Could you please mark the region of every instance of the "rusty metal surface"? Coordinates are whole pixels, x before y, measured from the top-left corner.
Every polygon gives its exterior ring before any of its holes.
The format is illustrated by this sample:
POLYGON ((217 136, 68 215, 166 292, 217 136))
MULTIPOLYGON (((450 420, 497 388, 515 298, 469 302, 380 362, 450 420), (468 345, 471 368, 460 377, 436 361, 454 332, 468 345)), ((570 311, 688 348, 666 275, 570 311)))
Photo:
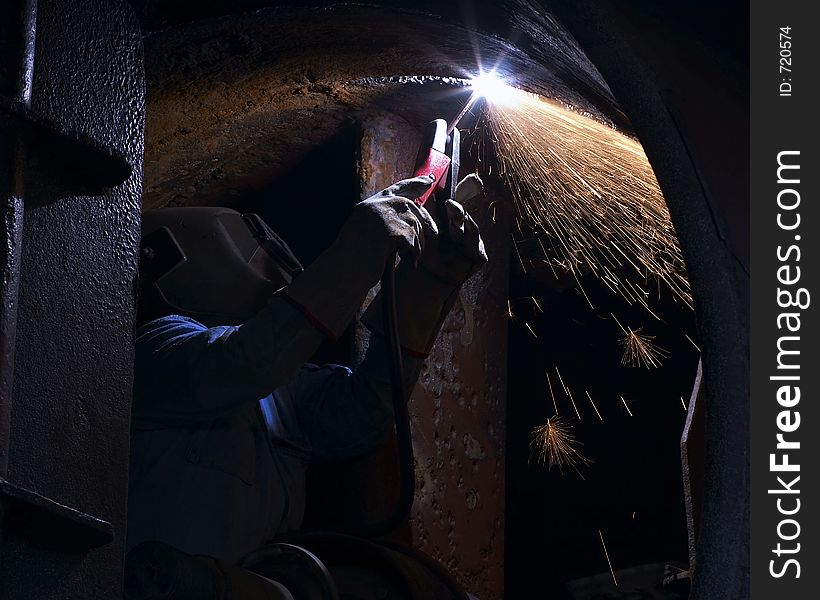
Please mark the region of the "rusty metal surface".
POLYGON ((411 519, 414 545, 440 562, 471 592, 483 600, 503 598, 504 549, 505 459, 507 344, 507 322, 505 309, 507 296, 509 236, 506 222, 493 223, 485 207, 472 210, 482 232, 490 260, 486 268, 469 280, 462 289, 460 299, 446 320, 423 370, 410 404, 416 460, 417 493, 411 519))
POLYGON ((64 132, 76 131, 126 159, 133 169, 124 184, 92 194, 43 173, 48 171, 48 164, 30 164, 26 176, 26 208, 20 269, 20 292, 7 481, 64 506, 112 524, 114 541, 84 553, 30 539, 28 529, 9 531, 3 542, 0 566, 0 597, 7 599, 108 599, 120 596, 127 490, 134 300, 142 158, 143 86, 141 46, 138 28, 128 6, 107 0, 80 0, 71 3, 39 0, 36 53, 31 108, 64 132))
MULTIPOLYGON (((568 65, 580 59, 562 54, 561 30, 554 23, 532 43, 531 52, 551 56, 549 61, 536 59, 499 38, 414 10, 366 5, 340 4, 325 8, 269 7, 255 12, 208 19, 206 7, 187 15, 191 22, 151 34, 146 39, 148 105, 146 131, 145 208, 173 205, 217 204, 263 186, 300 163, 307 152, 328 140, 355 111, 371 109, 378 103, 387 111, 427 123, 436 100, 452 90, 419 76, 468 77, 478 71, 474 44, 480 45, 483 60, 491 65, 502 55, 505 72, 514 74, 525 84, 591 112, 599 112, 594 104, 567 84, 556 71, 570 72, 568 65), (388 85, 374 83, 378 78, 405 76, 405 83, 388 85)), ((524 15, 502 10, 502 19, 524 19, 524 15)), ((588 89, 602 86, 586 75, 588 89)), ((163 8, 152 5, 145 10, 163 12, 163 8)))

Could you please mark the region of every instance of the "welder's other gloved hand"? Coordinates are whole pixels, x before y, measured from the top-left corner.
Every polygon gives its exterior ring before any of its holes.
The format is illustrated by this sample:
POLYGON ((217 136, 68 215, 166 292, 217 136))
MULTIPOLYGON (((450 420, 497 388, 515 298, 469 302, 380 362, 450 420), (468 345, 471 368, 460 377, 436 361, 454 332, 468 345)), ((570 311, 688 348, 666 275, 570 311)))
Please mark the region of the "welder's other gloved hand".
POLYGON ((423 176, 400 181, 357 204, 332 245, 285 289, 280 292, 281 296, 297 308, 330 339, 337 337, 352 319, 368 292, 379 280, 389 258, 398 250, 404 263, 415 264, 422 255, 426 240, 437 237, 438 229, 430 213, 413 202, 434 183, 431 177, 423 176))
POLYGON ((454 199, 449 199, 441 206, 434 209, 435 219, 441 229, 447 228, 446 233, 431 238, 424 251, 419 262, 421 266, 440 279, 455 286, 460 286, 473 274, 479 270, 488 260, 478 227, 474 220, 464 209, 464 205, 483 192, 483 183, 478 175, 470 174, 460 181, 456 188, 454 199))
MULTIPOLYGON (((405 353, 416 356, 425 356, 431 349, 442 323, 456 299, 460 286, 487 262, 487 255, 476 223, 464 210, 462 204, 482 192, 482 184, 479 177, 472 175, 467 177, 457 186, 456 199, 449 200, 436 210, 440 233, 447 226, 447 235, 427 236, 418 266, 403 259, 396 271, 396 307, 401 345, 405 353)), ((367 309, 362 319, 371 331, 382 334, 384 330, 382 296, 381 291, 367 309)))

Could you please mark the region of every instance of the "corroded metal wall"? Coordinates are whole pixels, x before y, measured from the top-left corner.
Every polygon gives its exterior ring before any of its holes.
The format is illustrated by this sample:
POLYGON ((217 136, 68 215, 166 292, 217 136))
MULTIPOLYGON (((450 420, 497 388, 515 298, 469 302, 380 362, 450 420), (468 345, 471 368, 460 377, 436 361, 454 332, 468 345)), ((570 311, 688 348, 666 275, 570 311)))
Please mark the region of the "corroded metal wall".
MULTIPOLYGON (((503 211, 490 208, 497 199, 491 190, 467 208, 479 224, 491 262, 463 286, 459 300, 445 321, 409 403, 416 462, 416 492, 410 523, 409 542, 444 565, 466 589, 483 600, 503 598, 504 562, 505 427, 506 415, 507 328, 506 307, 508 283, 509 225, 503 211)), ((400 119, 382 115, 369 119, 364 132, 360 170, 365 196, 411 174, 419 141, 418 130, 400 119)), ((470 165, 462 164, 462 175, 470 171, 470 165)))
POLYGON ((10 425, 8 442, 9 458, 0 503, 6 514, 0 544, 0 597, 4 599, 114 599, 120 597, 127 494, 130 408, 133 361, 134 278, 136 274, 143 145, 143 80, 140 32, 129 7, 113 0, 39 0, 30 113, 12 102, 4 107, 1 135, 19 135, 28 157, 20 199, 25 205, 21 256, 19 302, 10 425))
POLYGON ((189 0, 174 2, 131 0, 141 7, 145 27, 155 30, 146 39, 147 110, 144 209, 175 205, 225 204, 225 198, 237 198, 248 191, 263 188, 298 165, 308 152, 332 138, 353 111, 375 109, 428 120, 435 99, 452 98, 452 89, 417 76, 468 77, 484 65, 500 64, 503 71, 528 90, 541 92, 605 119, 614 113, 603 83, 595 80, 594 71, 552 20, 542 20, 519 31, 535 13, 529 0, 473 3, 478 16, 493 26, 487 31, 465 28, 458 4, 432 0, 405 2, 406 8, 378 6, 385 3, 330 3, 322 9, 272 5, 280 3, 263 0, 189 0), (250 3, 269 7, 239 14, 250 3), (504 38, 523 43, 513 47, 504 38), (380 79, 401 76, 390 83, 380 79), (439 9, 452 17, 442 19, 439 9), (183 21, 169 17, 175 12, 183 21))
POLYGON ((471 591, 483 599, 502 598, 503 589, 506 376, 507 354, 507 323, 505 309, 508 269, 507 235, 490 226, 489 219, 480 218, 479 223, 492 258, 488 268, 470 280, 461 291, 460 300, 446 321, 411 399, 411 412, 416 453, 417 493, 412 517, 414 545, 442 562, 471 591))

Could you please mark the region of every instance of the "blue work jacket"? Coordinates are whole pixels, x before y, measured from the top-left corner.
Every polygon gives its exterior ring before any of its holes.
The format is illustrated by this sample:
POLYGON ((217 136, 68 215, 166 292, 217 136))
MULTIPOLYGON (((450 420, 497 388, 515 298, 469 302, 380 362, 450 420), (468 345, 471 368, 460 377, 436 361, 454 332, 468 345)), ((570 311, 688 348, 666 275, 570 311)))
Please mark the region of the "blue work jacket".
MULTIPOLYGON (((393 425, 385 349, 376 335, 363 363, 355 372, 341 365, 304 365, 282 386, 264 391, 266 379, 258 364, 246 358, 247 341, 236 344, 241 326, 208 327, 188 317, 167 316, 148 323, 137 331, 129 495, 128 548, 147 540, 160 540, 189 553, 209 555, 234 562, 280 533, 300 528, 304 511, 306 471, 311 457, 347 457, 361 454, 383 441, 393 425)), ((272 332, 245 330, 243 334, 258 349, 272 332)), ((411 379, 418 371, 421 361, 407 359, 411 379)), ((301 322, 304 318, 293 310, 291 318, 301 322)), ((292 310, 280 304, 276 312, 292 310)))

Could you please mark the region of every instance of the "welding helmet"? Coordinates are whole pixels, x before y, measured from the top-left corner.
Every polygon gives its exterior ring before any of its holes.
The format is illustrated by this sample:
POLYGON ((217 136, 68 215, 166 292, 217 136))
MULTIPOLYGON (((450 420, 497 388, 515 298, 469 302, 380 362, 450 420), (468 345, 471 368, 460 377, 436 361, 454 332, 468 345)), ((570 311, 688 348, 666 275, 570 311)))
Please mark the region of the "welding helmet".
POLYGON ((181 207, 145 211, 142 215, 142 231, 140 247, 140 291, 138 320, 142 323, 159 316, 178 314, 194 318, 208 325, 241 324, 259 311, 276 291, 289 284, 303 269, 285 242, 256 214, 245 214, 223 207, 181 207))

